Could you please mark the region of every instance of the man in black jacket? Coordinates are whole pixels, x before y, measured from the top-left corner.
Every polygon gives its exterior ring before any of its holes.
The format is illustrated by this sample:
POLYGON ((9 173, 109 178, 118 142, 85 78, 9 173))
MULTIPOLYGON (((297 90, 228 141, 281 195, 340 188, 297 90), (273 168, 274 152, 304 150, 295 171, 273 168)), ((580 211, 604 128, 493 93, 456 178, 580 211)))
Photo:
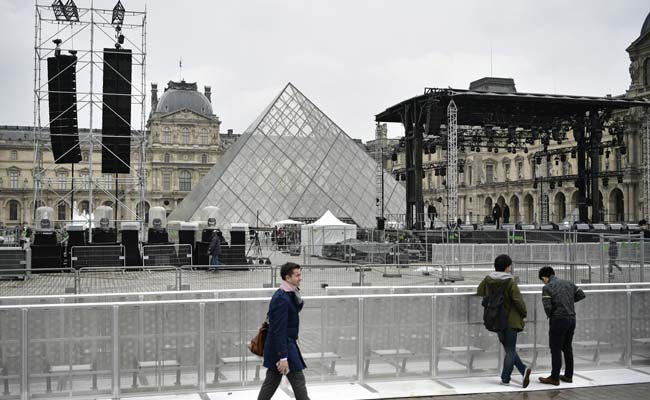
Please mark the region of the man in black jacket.
POLYGON ((549 320, 549 343, 552 359, 552 371, 550 377, 539 377, 540 382, 557 386, 560 384, 560 380, 568 383, 572 383, 573 370, 574 366, 572 348, 572 341, 576 325, 575 303, 585 298, 584 292, 572 282, 557 278, 552 267, 546 266, 539 270, 539 279, 545 283, 542 292, 542 300, 545 312, 549 320), (560 375, 562 363, 562 353, 564 354, 565 370, 564 375, 560 375))

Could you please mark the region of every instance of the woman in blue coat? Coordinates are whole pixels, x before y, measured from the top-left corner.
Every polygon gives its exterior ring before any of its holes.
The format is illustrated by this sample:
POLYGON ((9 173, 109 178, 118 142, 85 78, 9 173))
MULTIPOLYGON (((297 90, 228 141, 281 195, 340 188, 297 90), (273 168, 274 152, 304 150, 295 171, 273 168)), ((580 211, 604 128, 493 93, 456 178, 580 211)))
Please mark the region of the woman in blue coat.
POLYGON ((299 287, 302 279, 300 265, 293 263, 285 263, 280 270, 282 281, 280 287, 274 294, 270 302, 268 314, 269 326, 263 352, 264 356, 264 365, 267 369, 266 377, 259 394, 258 400, 270 400, 280 383, 282 376, 286 375, 292 387, 296 400, 309 400, 303 370, 306 366, 301 354, 297 343, 299 331, 299 313, 303 307, 303 301, 301 297, 299 287))

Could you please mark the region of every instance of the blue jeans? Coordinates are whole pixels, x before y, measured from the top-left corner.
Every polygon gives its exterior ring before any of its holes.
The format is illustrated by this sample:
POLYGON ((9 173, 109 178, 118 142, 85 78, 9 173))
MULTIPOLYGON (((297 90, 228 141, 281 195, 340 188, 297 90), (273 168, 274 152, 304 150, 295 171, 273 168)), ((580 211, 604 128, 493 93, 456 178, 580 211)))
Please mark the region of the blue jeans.
POLYGON ((502 382, 506 383, 510 381, 510 378, 515 366, 521 374, 524 375, 527 367, 521 360, 516 351, 517 331, 511 328, 506 328, 505 330, 498 332, 498 337, 505 350, 505 354, 503 368, 501 375, 502 382))
POLYGON ((221 265, 221 263, 218 255, 213 255, 212 257, 211 255, 210 264, 212 266, 216 266, 221 265))

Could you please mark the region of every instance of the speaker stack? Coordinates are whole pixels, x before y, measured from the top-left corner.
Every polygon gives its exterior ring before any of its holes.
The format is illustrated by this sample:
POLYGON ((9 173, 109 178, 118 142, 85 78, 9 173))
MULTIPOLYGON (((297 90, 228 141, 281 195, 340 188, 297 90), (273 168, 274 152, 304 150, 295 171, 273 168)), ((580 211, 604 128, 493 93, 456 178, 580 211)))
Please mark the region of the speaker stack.
POLYGON ((105 48, 104 53, 103 85, 102 132, 102 173, 130 173, 131 121, 131 89, 132 67, 132 50, 125 49, 105 48))
POLYGON ((78 163, 82 160, 79 144, 77 114, 76 79, 76 67, 77 57, 73 55, 61 55, 58 49, 55 56, 47 58, 48 72, 48 90, 49 102, 50 136, 53 156, 55 164, 78 163))

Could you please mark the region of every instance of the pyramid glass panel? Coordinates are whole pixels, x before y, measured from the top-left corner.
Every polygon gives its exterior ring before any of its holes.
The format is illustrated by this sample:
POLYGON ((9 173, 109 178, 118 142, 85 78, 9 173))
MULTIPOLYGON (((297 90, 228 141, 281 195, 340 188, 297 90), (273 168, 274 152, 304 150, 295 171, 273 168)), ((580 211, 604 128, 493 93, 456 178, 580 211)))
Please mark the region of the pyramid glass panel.
MULTIPOLYGON (((208 206, 218 206, 221 212, 217 224, 225 229, 232 222, 244 222, 255 227, 258 211, 261 225, 272 226, 273 222, 289 218, 298 219, 316 219, 329 209, 339 218, 349 218, 361 227, 370 228, 376 226, 376 164, 369 155, 293 85, 288 84, 211 170, 202 179, 170 216, 170 219, 191 221, 199 218, 200 210, 208 206)), ((384 214, 404 214, 405 188, 384 171, 384 214)))

